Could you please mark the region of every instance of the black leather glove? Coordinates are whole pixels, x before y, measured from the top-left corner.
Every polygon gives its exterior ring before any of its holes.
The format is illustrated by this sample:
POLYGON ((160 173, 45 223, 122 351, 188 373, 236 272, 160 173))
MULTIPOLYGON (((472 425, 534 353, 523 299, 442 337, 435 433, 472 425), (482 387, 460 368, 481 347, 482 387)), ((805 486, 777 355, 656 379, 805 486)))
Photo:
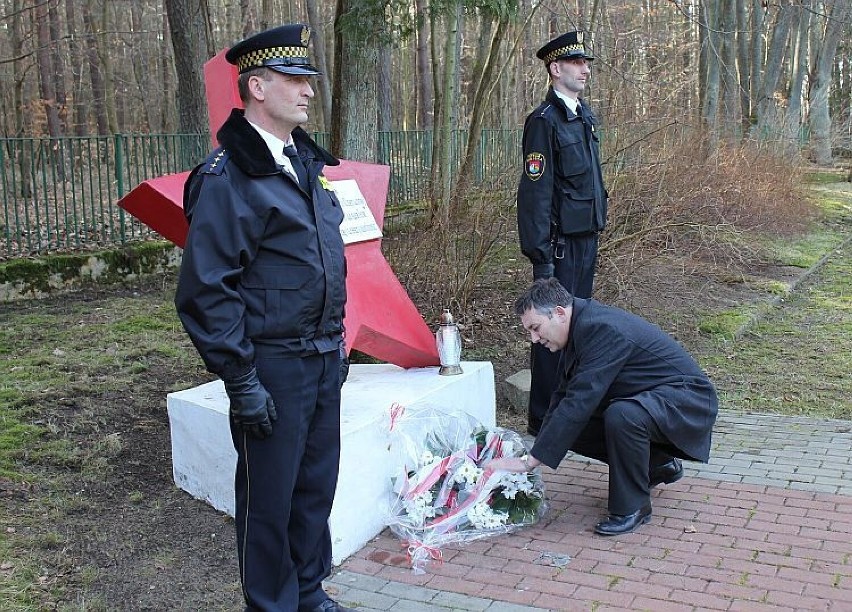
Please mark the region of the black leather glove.
POLYGON ((230 401, 230 415, 232 420, 244 430, 259 439, 263 439, 272 434, 272 423, 277 420, 277 412, 271 396, 258 379, 256 370, 253 366, 250 371, 245 374, 224 381, 225 389, 230 401))
POLYGON ((340 347, 340 355, 341 359, 340 368, 340 378, 339 383, 341 387, 347 379, 350 366, 350 361, 346 353, 345 343, 341 342, 340 347))
POLYGON ((539 264, 533 264, 533 276, 534 280, 543 279, 548 279, 554 276, 554 263, 543 263, 539 264))

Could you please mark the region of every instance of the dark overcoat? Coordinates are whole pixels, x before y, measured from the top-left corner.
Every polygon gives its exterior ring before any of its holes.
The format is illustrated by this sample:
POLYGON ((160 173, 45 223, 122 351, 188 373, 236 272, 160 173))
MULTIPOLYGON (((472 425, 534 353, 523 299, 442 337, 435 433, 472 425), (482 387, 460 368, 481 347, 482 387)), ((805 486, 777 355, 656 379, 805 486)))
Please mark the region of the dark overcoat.
POLYGON ((684 458, 705 462, 709 459, 712 428, 717 416, 718 402, 714 386, 698 364, 680 344, 657 326, 631 313, 591 300, 574 298, 568 342, 562 353, 560 364, 560 382, 554 394, 542 428, 531 451, 534 457, 554 469, 561 462, 593 415, 603 413, 613 400, 631 399, 648 412, 663 433, 684 458))

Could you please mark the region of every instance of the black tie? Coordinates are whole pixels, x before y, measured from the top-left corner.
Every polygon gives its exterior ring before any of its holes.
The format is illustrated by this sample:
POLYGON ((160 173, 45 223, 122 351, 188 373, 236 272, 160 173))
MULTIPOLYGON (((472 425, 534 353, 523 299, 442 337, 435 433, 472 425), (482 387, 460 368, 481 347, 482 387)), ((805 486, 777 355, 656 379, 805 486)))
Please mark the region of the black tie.
POLYGON ((284 154, 288 157, 295 173, 298 178, 298 181, 303 190, 307 190, 307 171, 294 145, 286 145, 283 150, 284 154))

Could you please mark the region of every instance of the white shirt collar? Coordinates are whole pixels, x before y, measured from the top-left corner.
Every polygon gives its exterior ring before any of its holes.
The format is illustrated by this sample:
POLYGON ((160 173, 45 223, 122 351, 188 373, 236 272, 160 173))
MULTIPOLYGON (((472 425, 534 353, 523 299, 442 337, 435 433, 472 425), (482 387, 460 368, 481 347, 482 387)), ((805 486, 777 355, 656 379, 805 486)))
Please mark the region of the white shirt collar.
POLYGON ((555 89, 554 88, 554 93, 561 99, 572 112, 577 113, 577 108, 579 104, 578 100, 570 97, 555 89))
MULTIPOLYGON (((259 134, 265 142, 277 164, 286 166, 289 169, 291 165, 289 160, 283 152, 283 148, 288 144, 276 136, 272 134, 250 121, 249 123, 259 134)), ((289 144, 292 144, 292 138, 291 140, 289 144)))

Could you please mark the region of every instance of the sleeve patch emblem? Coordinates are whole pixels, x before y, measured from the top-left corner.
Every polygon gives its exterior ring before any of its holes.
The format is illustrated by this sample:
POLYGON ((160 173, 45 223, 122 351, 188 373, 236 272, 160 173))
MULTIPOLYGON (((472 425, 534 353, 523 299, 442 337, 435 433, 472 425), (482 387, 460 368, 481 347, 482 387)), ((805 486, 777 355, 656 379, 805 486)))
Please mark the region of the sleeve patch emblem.
POLYGON ((539 153, 530 153, 526 156, 525 163, 525 173, 528 178, 533 181, 538 180, 543 174, 545 166, 545 158, 543 154, 539 153))

